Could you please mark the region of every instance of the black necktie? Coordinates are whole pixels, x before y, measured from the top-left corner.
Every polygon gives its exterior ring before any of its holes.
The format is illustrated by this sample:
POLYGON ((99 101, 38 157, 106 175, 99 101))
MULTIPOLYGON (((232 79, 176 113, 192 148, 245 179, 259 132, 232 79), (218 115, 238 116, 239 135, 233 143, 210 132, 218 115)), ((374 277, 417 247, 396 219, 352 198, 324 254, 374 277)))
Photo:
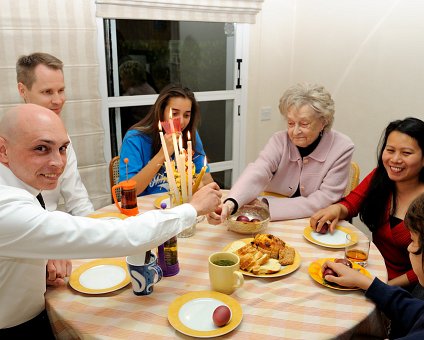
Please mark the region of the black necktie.
POLYGON ((45 207, 45 203, 41 194, 40 192, 36 197, 38 200, 43 209, 47 209, 45 207))

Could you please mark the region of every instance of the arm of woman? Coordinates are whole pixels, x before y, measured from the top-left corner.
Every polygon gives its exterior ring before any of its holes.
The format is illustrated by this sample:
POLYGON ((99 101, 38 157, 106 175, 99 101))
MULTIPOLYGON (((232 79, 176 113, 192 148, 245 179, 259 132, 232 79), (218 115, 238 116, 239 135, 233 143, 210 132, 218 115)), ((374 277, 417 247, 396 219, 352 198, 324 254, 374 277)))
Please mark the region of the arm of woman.
POLYGON ((138 195, 142 193, 147 187, 153 178, 158 172, 164 163, 165 159, 162 148, 161 148, 159 152, 135 175, 131 178, 136 181, 136 194, 138 195))
POLYGON ((329 207, 320 210, 311 216, 310 220, 310 224, 313 229, 318 232, 320 231, 324 224, 330 222, 330 232, 333 233, 336 227, 339 220, 347 219, 346 218, 348 215, 348 209, 343 205, 338 203, 329 206, 329 207))
MULTIPOLYGON (((261 192, 263 192, 277 171, 282 160, 288 158, 289 156, 286 142, 284 137, 281 136, 285 134, 284 130, 274 134, 269 140, 255 161, 249 164, 243 171, 231 189, 227 197, 232 198, 237 202, 239 207, 240 207, 256 199, 261 192)), ((275 191, 278 193, 283 194, 281 192, 275 191)))
POLYGON ((214 182, 214 181, 210 173, 209 171, 209 173, 205 173, 205 174, 202 179, 202 184, 201 186, 207 185, 208 184, 214 182))
MULTIPOLYGON (((120 159, 120 181, 126 180, 126 169, 128 166, 128 179, 132 179, 137 182, 136 189, 137 195, 143 192, 147 187, 153 178, 158 172, 164 163, 165 159, 163 148, 160 149, 158 153, 151 157, 151 140, 147 137, 136 133, 138 132, 131 132, 125 137, 121 148, 120 159), (129 160, 128 164, 123 163, 125 158, 129 160)), ((170 135, 164 135, 167 144, 168 152, 172 154, 173 150, 172 139, 170 135)))

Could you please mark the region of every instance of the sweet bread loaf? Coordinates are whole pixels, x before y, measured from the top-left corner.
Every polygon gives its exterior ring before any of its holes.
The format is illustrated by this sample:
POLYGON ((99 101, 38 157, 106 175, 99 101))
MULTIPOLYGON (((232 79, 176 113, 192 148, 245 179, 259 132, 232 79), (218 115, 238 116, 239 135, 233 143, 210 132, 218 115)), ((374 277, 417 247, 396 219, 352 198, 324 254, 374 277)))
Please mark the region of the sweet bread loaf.
POLYGON ((228 250, 235 253, 240 257, 240 269, 257 275, 266 274, 271 274, 280 271, 282 265, 284 266, 293 264, 295 257, 295 249, 286 245, 284 241, 274 235, 268 234, 257 234, 252 242, 242 245, 244 241, 235 241, 228 250))
POLYGON ((265 264, 269 260, 269 256, 263 253, 254 247, 250 244, 247 245, 237 250, 236 253, 240 258, 240 268, 248 272, 253 272, 255 275, 259 272, 261 265, 265 264))
POLYGON ((285 246, 285 242, 273 235, 269 234, 257 234, 253 240, 253 244, 260 250, 269 254, 270 258, 277 259, 279 259, 279 253, 282 248, 283 250, 285 246))

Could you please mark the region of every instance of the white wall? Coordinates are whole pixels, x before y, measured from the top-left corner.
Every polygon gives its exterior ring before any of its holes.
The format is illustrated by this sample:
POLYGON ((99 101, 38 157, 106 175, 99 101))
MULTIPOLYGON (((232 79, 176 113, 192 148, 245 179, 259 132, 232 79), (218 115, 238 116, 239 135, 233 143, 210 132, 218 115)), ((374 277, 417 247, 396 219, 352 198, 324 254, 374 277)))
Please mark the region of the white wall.
POLYGON ((322 84, 331 92, 336 104, 336 112, 334 128, 350 136, 356 147, 353 159, 359 163, 361 170, 361 179, 375 166, 377 145, 380 135, 389 121, 412 116, 424 119, 423 97, 424 85, 424 1, 393 0, 265 0, 257 21, 251 28, 249 79, 247 139, 246 143, 247 161, 253 161, 272 133, 284 127, 285 123, 278 111, 278 101, 285 89, 298 81, 308 81, 322 84), (259 111, 264 106, 272 106, 272 120, 260 122, 259 111))
POLYGON ((354 159, 359 162, 363 175, 369 172, 376 164, 376 145, 382 131, 390 120, 403 118, 409 115, 424 119, 423 97, 424 83, 424 2, 419 0, 414 1, 366 0, 265 0, 256 24, 251 27, 251 43, 250 47, 247 158, 253 160, 273 132, 285 126, 278 110, 278 101, 285 89, 296 82, 304 80, 324 84, 333 95, 336 105, 335 128, 351 137, 356 145, 354 159), (262 106, 272 106, 273 113, 270 121, 260 122, 259 113, 262 106))

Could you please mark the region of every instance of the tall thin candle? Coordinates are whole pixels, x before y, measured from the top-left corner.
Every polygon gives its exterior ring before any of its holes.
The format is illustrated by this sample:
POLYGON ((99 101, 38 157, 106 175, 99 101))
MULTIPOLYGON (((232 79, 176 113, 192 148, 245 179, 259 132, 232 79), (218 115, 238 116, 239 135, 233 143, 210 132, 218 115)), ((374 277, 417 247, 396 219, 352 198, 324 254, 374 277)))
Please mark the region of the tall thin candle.
POLYGON ((167 175, 169 186, 170 184, 170 190, 174 193, 175 197, 178 201, 180 200, 179 191, 177 187, 174 174, 173 167, 171 163, 166 144, 162 130, 161 124, 159 121, 158 125, 160 137, 161 142, 165 156, 165 167, 167 175))
POLYGON ((178 147, 175 130, 172 117, 172 108, 170 108, 169 116, 169 120, 171 128, 172 133, 172 137, 174 149, 174 153, 175 157, 176 158, 179 153, 178 147))
POLYGON ((183 203, 189 202, 187 200, 187 183, 185 167, 185 157, 184 150, 182 144, 182 136, 180 135, 179 141, 179 145, 180 153, 179 157, 181 172, 180 170, 181 182, 181 190, 183 199, 183 203))
POLYGON ((192 159, 192 145, 190 133, 188 130, 187 134, 187 138, 188 138, 187 144, 188 172, 188 200, 191 201, 193 190, 192 192, 192 188, 193 182, 192 184, 193 178, 192 159))
POLYGON ((201 170, 201 171, 197 177, 193 188, 193 192, 196 192, 201 182, 203 176, 204 176, 206 169, 206 156, 204 159, 204 165, 201 170))

